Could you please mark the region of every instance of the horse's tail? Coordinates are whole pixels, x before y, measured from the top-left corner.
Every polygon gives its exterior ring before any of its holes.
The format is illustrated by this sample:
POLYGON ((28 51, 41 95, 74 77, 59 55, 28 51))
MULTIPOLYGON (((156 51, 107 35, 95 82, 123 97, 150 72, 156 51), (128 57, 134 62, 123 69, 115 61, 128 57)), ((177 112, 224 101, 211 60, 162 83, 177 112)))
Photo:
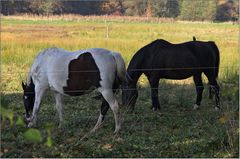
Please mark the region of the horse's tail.
POLYGON ((196 37, 194 35, 193 37, 193 41, 196 41, 196 37))
POLYGON ((213 46, 214 54, 216 59, 215 60, 215 66, 214 67, 215 71, 214 71, 217 79, 219 72, 219 70, 220 57, 219 53, 220 55, 219 50, 216 44, 214 43, 216 42, 213 42, 213 46))
POLYGON ((30 84, 32 79, 32 71, 30 70, 27 76, 26 83, 29 87, 30 84))
POLYGON ((125 63, 121 55, 121 54, 114 52, 113 55, 117 65, 117 74, 118 78, 122 81, 120 82, 125 82, 126 80, 126 70, 125 63))

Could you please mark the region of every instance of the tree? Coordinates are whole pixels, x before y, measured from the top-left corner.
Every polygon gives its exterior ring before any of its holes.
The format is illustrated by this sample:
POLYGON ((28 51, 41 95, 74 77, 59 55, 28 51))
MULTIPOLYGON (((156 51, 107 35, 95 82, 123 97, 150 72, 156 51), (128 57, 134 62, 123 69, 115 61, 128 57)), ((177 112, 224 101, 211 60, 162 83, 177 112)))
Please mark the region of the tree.
POLYGON ((56 13, 62 13, 62 10, 63 6, 61 1, 57 0, 28 0, 29 6, 30 10, 31 8, 32 13, 38 14, 38 15, 40 14, 49 16, 50 15, 56 13))
POLYGON ((125 13, 127 15, 136 16, 134 15, 142 16, 144 15, 148 17, 152 16, 165 17, 177 17, 179 14, 180 13, 179 8, 179 4, 178 0, 140 0, 132 1, 126 0, 128 1, 124 1, 125 13))
POLYGON ((236 0, 235 1, 233 0, 227 0, 223 1, 220 1, 218 2, 219 6, 218 5, 216 16, 216 20, 221 21, 229 21, 231 20, 236 21, 238 19, 239 11, 238 3, 240 3, 236 0))
POLYGON ((178 0, 154 0, 152 4, 154 9, 154 16, 163 17, 174 17, 174 18, 178 16, 180 12, 179 9, 179 4, 178 0))
POLYGON ((144 0, 125 0, 127 1, 123 1, 123 5, 125 9, 125 15, 134 16, 141 16, 146 15, 146 10, 148 3, 148 1, 144 0))
POLYGON ((123 0, 108 0, 101 5, 101 9, 103 12, 103 13, 107 14, 122 15, 123 13, 123 0))
POLYGON ((178 16, 180 12, 179 7, 179 1, 177 0, 168 0, 166 5, 167 9, 167 17, 174 17, 174 18, 178 16))
POLYGON ((147 2, 146 15, 148 17, 152 17, 153 15, 153 7, 151 1, 152 0, 148 0, 147 2))
POLYGON ((27 1, 19 1, 13 0, 9 0, 7 1, 1 1, 0 6, 1 13, 5 15, 8 15, 20 13, 29 12, 29 10, 28 6, 27 1))
POLYGON ((211 21, 215 20, 216 15, 217 11, 217 1, 215 0, 209 0, 206 7, 206 10, 203 15, 204 16, 206 20, 210 20, 211 21))
POLYGON ((215 19, 216 9, 216 1, 214 0, 192 0, 191 2, 188 0, 183 0, 181 4, 181 11, 180 18, 184 20, 189 20, 193 21, 197 20, 201 21, 208 20, 213 20, 215 19))
POLYGON ((64 13, 78 14, 85 15, 98 15, 103 14, 103 13, 101 9, 102 4, 106 1, 95 1, 79 0, 63 0, 62 2, 64 7, 63 10, 64 13))

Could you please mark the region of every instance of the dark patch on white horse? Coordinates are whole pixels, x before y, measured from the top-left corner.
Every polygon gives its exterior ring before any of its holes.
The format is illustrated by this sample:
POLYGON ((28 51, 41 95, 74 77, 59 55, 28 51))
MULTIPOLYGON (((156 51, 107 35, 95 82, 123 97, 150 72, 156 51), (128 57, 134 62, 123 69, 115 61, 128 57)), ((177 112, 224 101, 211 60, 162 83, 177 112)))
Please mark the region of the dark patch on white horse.
POLYGON ((22 81, 22 87, 24 91, 23 96, 23 100, 25 108, 26 113, 26 117, 29 118, 31 113, 33 109, 35 98, 35 86, 33 82, 32 78, 31 78, 29 86, 26 83, 25 85, 22 81))
POLYGON ((64 93, 69 95, 72 96, 77 96, 85 94, 92 91, 91 87, 95 87, 96 88, 100 87, 100 82, 101 80, 99 68, 97 66, 94 59, 91 54, 92 53, 87 52, 82 54, 76 59, 72 60, 69 64, 69 73, 67 82, 67 86, 63 87, 64 93))

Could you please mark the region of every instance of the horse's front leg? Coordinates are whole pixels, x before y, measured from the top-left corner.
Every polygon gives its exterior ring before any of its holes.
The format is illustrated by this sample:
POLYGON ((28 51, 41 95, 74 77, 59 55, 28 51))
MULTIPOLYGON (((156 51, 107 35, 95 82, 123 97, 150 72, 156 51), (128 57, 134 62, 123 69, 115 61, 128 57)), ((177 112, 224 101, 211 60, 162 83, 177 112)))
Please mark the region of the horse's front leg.
POLYGON ((92 132, 96 131, 99 127, 100 128, 104 121, 105 116, 109 108, 109 105, 107 101, 103 98, 103 101, 102 102, 100 114, 98 120, 96 124, 92 130, 92 132))
POLYGON ((151 93, 152 105, 152 109, 155 111, 161 108, 160 107, 158 96, 159 79, 159 78, 152 77, 148 77, 149 82, 151 87, 151 93))
POLYGON ((116 133, 120 130, 121 126, 121 124, 119 118, 120 114, 118 101, 117 100, 114 95, 113 91, 110 89, 101 89, 103 88, 99 89, 99 90, 101 93, 104 99, 106 100, 110 107, 113 112, 115 121, 115 129, 114 133, 116 133))
POLYGON ((37 116, 37 114, 39 110, 41 102, 41 100, 46 89, 41 88, 39 87, 35 87, 35 100, 33 109, 32 116, 30 118, 30 122, 28 123, 28 127, 31 127, 36 124, 37 116))

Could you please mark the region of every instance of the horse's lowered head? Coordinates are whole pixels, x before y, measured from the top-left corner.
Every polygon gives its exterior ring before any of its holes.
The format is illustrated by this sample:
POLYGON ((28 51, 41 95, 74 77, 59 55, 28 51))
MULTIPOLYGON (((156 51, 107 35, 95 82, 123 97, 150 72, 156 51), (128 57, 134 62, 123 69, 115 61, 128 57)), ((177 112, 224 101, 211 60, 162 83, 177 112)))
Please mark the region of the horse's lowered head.
POLYGON ((137 92, 136 84, 133 83, 131 78, 127 73, 126 77, 127 75, 127 81, 123 83, 122 90, 122 104, 125 106, 130 106, 130 107, 134 108, 138 95, 138 90, 137 92))
POLYGON ((35 99, 35 86, 31 78, 31 81, 29 85, 25 84, 23 83, 25 82, 22 82, 23 94, 23 101, 25 109, 25 117, 27 121, 30 121, 30 116, 33 110, 35 99))

